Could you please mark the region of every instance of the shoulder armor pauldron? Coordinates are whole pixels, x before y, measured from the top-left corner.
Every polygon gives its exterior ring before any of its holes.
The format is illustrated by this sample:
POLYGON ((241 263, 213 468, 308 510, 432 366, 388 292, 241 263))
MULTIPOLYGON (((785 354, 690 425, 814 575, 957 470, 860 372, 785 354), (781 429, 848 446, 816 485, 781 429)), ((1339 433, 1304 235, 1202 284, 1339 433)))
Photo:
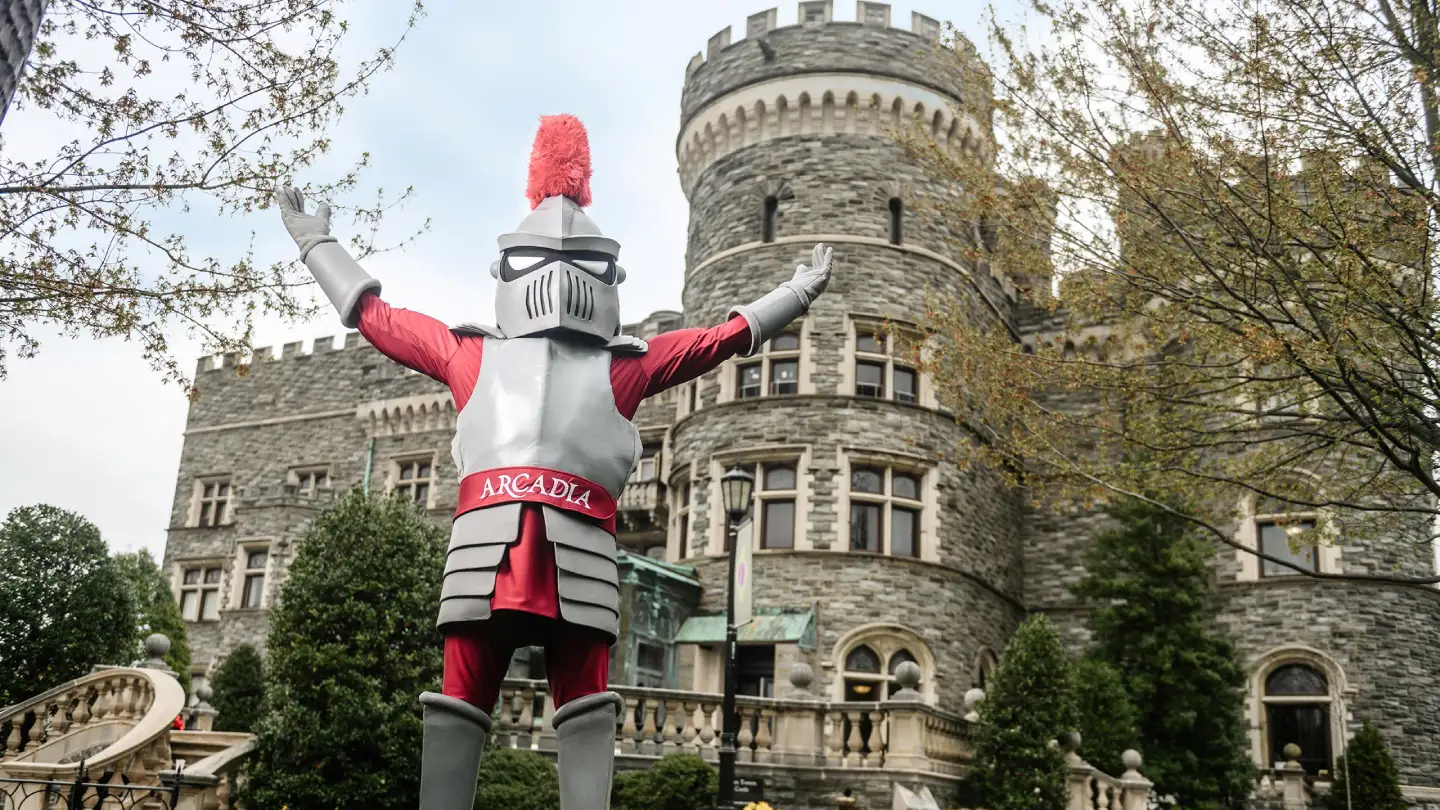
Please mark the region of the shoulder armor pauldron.
POLYGON ((498 327, 477 323, 467 322, 459 324, 450 328, 451 333, 461 336, 477 336, 504 340, 505 336, 498 327))
POLYGON ((606 345, 607 349, 614 353, 639 355, 644 354, 648 351, 648 343, 641 338, 625 335, 617 335, 609 340, 606 345))

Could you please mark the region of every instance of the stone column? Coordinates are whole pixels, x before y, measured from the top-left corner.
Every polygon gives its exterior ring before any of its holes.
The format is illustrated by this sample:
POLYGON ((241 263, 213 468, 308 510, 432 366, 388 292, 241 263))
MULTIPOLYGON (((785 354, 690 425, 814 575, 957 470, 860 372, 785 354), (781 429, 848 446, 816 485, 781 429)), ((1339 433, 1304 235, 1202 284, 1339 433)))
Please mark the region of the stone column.
POLYGON ((207 684, 203 684, 195 690, 196 704, 191 708, 186 725, 187 730, 202 731, 212 731, 214 726, 214 720, 218 713, 208 702, 213 696, 213 689, 207 684))
POLYGON ((1298 745, 1291 743, 1285 746, 1282 752, 1287 761, 1279 769, 1282 781, 1282 801, 1284 810, 1306 810, 1309 805, 1309 788, 1305 780, 1305 769, 1297 761, 1302 752, 1298 745))
POLYGON ((773 750, 777 761, 782 764, 811 766, 823 763, 825 703, 811 694, 809 688, 815 679, 813 670, 808 663, 798 662, 790 668, 789 679, 794 695, 777 715, 775 738, 773 750))
POLYGON ((923 701, 923 696, 916 688, 923 676, 917 663, 906 661, 897 668, 895 674, 901 688, 881 707, 888 718, 889 739, 885 762, 887 768, 923 770, 929 766, 926 751, 927 715, 923 701))
POLYGON ((1132 748, 1122 753, 1122 763, 1126 770, 1119 779, 1122 790, 1122 810, 1144 810, 1148 806, 1153 783, 1144 777, 1138 770, 1142 763, 1142 758, 1139 752, 1132 748))

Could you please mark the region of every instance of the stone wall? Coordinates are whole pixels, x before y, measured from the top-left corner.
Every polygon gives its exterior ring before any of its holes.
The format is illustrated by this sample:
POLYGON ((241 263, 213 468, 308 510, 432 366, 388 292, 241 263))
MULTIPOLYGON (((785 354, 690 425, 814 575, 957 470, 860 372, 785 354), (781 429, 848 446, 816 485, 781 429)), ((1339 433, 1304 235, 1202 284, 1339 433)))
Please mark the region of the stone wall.
MULTIPOLYGON (((909 162, 889 132, 808 117, 778 119, 780 130, 702 162, 688 190, 691 203, 684 308, 687 325, 719 323, 732 306, 755 300, 786 280, 822 239, 833 249, 833 278, 805 322, 802 393, 720 402, 722 387, 737 370, 729 363, 700 380, 700 409, 677 422, 670 438, 672 487, 693 479, 691 538, 716 538, 712 461, 781 446, 805 460, 798 470, 805 488, 797 550, 758 550, 755 560, 756 606, 817 606, 820 648, 807 657, 817 673, 816 693, 838 690, 837 644, 854 632, 887 627, 919 637, 934 657, 934 693, 940 707, 957 709, 975 677, 973 665, 982 648, 999 649, 1022 616, 1021 503, 996 476, 955 464, 956 453, 971 439, 966 428, 924 396, 915 404, 860 398, 844 386, 854 360, 851 318, 921 322, 927 290, 957 302, 974 318, 1013 331, 1013 288, 984 270, 952 260, 970 233, 924 213, 953 191, 909 162), (908 459, 925 472, 935 522, 927 528, 925 561, 849 551, 845 474, 851 456, 908 459), (891 239, 891 198, 902 200, 901 237, 891 239), (767 196, 777 205, 771 242, 764 233, 767 196)), ((855 73, 917 85, 945 94, 955 106, 989 104, 966 96, 967 80, 949 63, 942 69, 926 38, 895 29, 833 22, 753 32, 775 50, 772 58, 749 41, 720 48, 687 73, 681 128, 706 104, 735 90, 759 94, 766 83, 813 74, 822 83, 837 73, 833 96, 840 97, 855 73)), ((702 611, 723 611, 725 558, 713 544, 709 553, 683 559, 697 568, 703 586, 702 611)), ((806 91, 817 105, 823 93, 806 91)))
POLYGON ((1281 650, 1294 650, 1301 661, 1333 663, 1342 677, 1349 712, 1345 723, 1351 734, 1368 719, 1383 734, 1393 753, 1403 784, 1440 788, 1440 689, 1436 689, 1436 673, 1440 671, 1440 592, 1427 588, 1405 588, 1357 583, 1306 582, 1287 580, 1267 580, 1254 583, 1232 583, 1221 586, 1221 623, 1236 640, 1240 652, 1252 670, 1265 655, 1281 650))
POLYGON ((716 35, 713 44, 726 43, 706 54, 697 54, 687 71, 681 105, 683 126, 697 111, 717 98, 749 84, 804 73, 861 73, 875 76, 900 78, 929 88, 957 100, 966 98, 976 77, 957 69, 951 60, 942 58, 933 38, 898 28, 868 26, 858 22, 832 20, 823 24, 794 25, 755 31, 744 39, 731 39, 728 28, 716 35), (755 43, 761 37, 774 52, 773 59, 755 43))

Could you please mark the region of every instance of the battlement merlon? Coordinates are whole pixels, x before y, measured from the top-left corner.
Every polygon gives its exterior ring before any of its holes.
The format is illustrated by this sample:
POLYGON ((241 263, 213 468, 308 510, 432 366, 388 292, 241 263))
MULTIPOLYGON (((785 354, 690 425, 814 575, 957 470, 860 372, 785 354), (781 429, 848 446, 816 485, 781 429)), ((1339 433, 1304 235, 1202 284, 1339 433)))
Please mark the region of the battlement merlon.
POLYGON ((966 82, 957 61, 941 61, 945 55, 926 45, 946 46, 941 42, 944 28, 938 19, 913 11, 908 29, 891 26, 890 4, 858 0, 854 20, 836 20, 833 15, 833 0, 806 0, 799 3, 795 25, 778 26, 778 10, 773 8, 749 16, 744 39, 732 41, 730 25, 711 37, 704 52, 696 54, 687 66, 682 101, 682 126, 710 101, 748 84, 798 72, 872 73, 901 79, 929 87, 942 94, 963 100, 967 86, 973 93, 974 81, 966 82))

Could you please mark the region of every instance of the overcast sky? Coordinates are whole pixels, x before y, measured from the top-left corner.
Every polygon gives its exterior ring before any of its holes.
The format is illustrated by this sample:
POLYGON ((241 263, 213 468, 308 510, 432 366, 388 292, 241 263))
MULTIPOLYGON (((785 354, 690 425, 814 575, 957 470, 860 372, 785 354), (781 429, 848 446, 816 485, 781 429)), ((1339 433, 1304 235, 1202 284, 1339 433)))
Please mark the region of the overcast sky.
MULTIPOLYGON (((743 37, 746 16, 769 7, 763 0, 624 0, 539 0, 512 2, 434 2, 398 56, 395 70, 378 75, 368 95, 351 101, 332 141, 339 159, 371 152, 375 167, 367 176, 369 187, 416 188, 415 201, 391 223, 395 234, 430 216, 434 227, 404 252, 366 263, 384 283, 388 301, 450 321, 493 320, 489 267, 498 235, 513 228, 528 208, 523 198, 526 162, 538 115, 570 112, 588 125, 594 165, 592 218, 621 244, 629 280, 622 288, 623 317, 634 321, 659 308, 679 309, 688 208, 677 179, 674 149, 685 65, 713 34, 730 24, 734 40, 743 37)), ((96 523, 113 549, 163 551, 187 408, 183 392, 148 368, 135 346, 119 341, 68 340, 43 334, 44 343, 37 359, 12 360, 0 392, 0 516, 19 505, 47 503, 77 511, 96 523)), ((201 205, 192 216, 175 218, 196 254, 236 258, 254 235, 255 260, 265 265, 296 251, 273 210, 242 218, 216 218, 201 205)), ((367 0, 345 5, 358 45, 377 46, 391 38, 408 2, 367 0)), ((983 42, 982 3, 938 0, 892 6, 892 24, 908 27, 912 10, 949 22, 983 42)), ((255 345, 264 346, 344 332, 328 307, 316 322, 298 327, 264 323, 255 345)), ((53 141, 23 109, 4 119, 5 148, 33 150, 53 141)), ((779 25, 795 23, 797 3, 779 5, 779 25)), ((838 0, 835 19, 855 20, 855 3, 838 0)), ((198 346, 180 344, 187 367, 198 346)), ((345 240, 347 223, 337 218, 335 232, 345 240)))

